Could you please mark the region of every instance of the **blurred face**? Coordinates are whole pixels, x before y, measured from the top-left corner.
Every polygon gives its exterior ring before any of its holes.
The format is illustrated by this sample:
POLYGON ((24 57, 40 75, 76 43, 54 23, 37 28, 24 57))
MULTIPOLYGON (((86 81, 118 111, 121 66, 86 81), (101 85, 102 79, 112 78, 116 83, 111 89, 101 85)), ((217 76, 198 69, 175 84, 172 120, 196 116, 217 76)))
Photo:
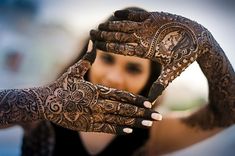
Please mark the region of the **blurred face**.
POLYGON ((148 79, 150 74, 150 60, 134 57, 118 55, 110 53, 106 53, 99 50, 97 50, 97 57, 90 70, 89 77, 88 77, 91 82, 95 84, 99 84, 104 85, 108 87, 115 88, 123 90, 137 94, 141 91, 147 82, 148 79))

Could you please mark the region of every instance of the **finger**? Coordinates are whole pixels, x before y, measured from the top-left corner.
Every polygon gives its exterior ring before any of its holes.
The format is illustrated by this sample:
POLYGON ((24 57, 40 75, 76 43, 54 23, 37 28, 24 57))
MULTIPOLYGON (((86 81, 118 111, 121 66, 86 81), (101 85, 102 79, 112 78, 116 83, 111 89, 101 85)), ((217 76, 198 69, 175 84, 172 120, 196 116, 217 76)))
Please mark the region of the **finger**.
POLYGON ((96 105, 93 110, 95 110, 92 112, 99 114, 97 113, 110 114, 114 114, 126 117, 128 117, 133 118, 131 117, 139 118, 143 118, 149 120, 161 120, 161 116, 158 112, 151 109, 149 109, 138 107, 134 105, 123 103, 115 101, 107 100, 101 100, 97 103, 99 103, 99 105, 96 105))
MULTIPOLYGON (((147 120, 142 118, 138 118, 126 117, 116 115, 108 114, 106 116, 105 114, 102 118, 100 117, 96 118, 95 120, 94 118, 94 122, 106 123, 111 124, 116 124, 116 125, 125 127, 125 126, 129 127, 142 128, 146 128, 152 126, 153 122, 152 120, 147 120)), ((99 114, 97 115, 99 116, 99 114)))
POLYGON ((128 33, 133 33, 135 29, 136 30, 141 28, 140 27, 142 26, 142 23, 138 22, 128 21, 108 21, 110 22, 103 23, 98 26, 99 31, 100 30, 111 31, 123 32, 128 33))
POLYGON ((165 66, 161 72, 160 76, 158 78, 152 85, 149 92, 148 99, 151 102, 155 101, 162 93, 163 91, 169 84, 171 82, 177 77, 188 67, 191 62, 184 59, 184 61, 182 61, 182 63, 177 62, 173 64, 168 64, 170 65, 165 66))
POLYGON ((82 78, 89 69, 94 61, 96 57, 96 45, 94 44, 93 43, 91 51, 88 51, 79 62, 75 63, 72 67, 69 68, 70 75, 71 73, 72 75, 77 77, 82 78))
POLYGON ((154 82, 151 87, 149 92, 148 99, 150 102, 154 102, 162 93, 165 87, 161 84, 160 83, 154 82))
POLYGON ((136 22, 143 21, 149 17, 150 13, 149 13, 145 11, 141 11, 127 10, 117 10, 116 12, 115 10, 114 16, 120 19, 125 20, 138 21, 136 22))
POLYGON ((92 39, 92 40, 101 41, 117 42, 122 43, 137 43, 138 41, 138 40, 133 34, 129 34, 120 32, 112 32, 102 31, 92 30, 90 31, 90 35, 92 39))
POLYGON ((138 95, 132 94, 132 93, 121 90, 116 89, 107 87, 101 85, 97 85, 97 87, 99 92, 100 98, 101 96, 104 100, 108 100, 116 101, 120 102, 133 104, 133 105, 141 107, 145 107, 149 108, 148 104, 145 104, 147 100, 145 97, 138 95))
POLYGON ((96 42, 96 45, 98 49, 108 52, 112 52, 112 53, 124 55, 131 56, 135 56, 143 58, 145 58, 145 56, 146 54, 144 49, 138 45, 137 44, 125 43, 127 44, 118 43, 102 42, 96 42))
POLYGON ((91 64, 93 64, 94 60, 95 62, 96 54, 96 44, 92 44, 94 43, 90 40, 89 42, 88 49, 87 53, 83 56, 82 61, 87 61, 91 64), (93 48, 90 48, 91 47, 93 48))
POLYGON ((93 128, 91 128, 87 131, 94 132, 99 132, 106 133, 115 134, 122 135, 129 134, 133 132, 133 129, 129 127, 123 126, 119 126, 115 124, 103 123, 102 123, 96 122, 98 123, 94 123, 92 127, 93 128))

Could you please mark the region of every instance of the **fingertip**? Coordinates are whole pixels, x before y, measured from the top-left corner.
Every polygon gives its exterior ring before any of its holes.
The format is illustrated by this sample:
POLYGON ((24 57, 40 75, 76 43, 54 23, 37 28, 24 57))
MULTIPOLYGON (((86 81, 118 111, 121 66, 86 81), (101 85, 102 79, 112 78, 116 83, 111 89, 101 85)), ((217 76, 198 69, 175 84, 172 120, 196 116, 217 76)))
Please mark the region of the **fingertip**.
POLYGON ((108 28, 108 23, 101 23, 100 25, 99 23, 98 29, 101 30, 107 30, 108 28))
POLYGON ((84 60, 86 60, 90 62, 92 65, 94 63, 96 56, 96 48, 93 47, 92 51, 90 52, 86 52, 88 53, 84 56, 84 60))
POLYGON ((144 101, 144 103, 143 103, 146 108, 152 108, 152 103, 148 101, 144 101))
POLYGON ((93 36, 95 34, 96 30, 92 30, 94 29, 90 30, 90 36, 93 36))
POLYGON ((153 121, 147 120, 143 120, 141 123, 142 125, 147 127, 151 127, 153 123, 153 121))
POLYGON ((129 128, 123 128, 123 132, 129 134, 133 132, 133 129, 129 128))
POLYGON ((128 17, 128 15, 130 11, 128 10, 118 10, 114 12, 114 16, 118 18, 124 18, 128 17))
POLYGON ((152 113, 151 116, 151 118, 156 120, 161 121, 162 119, 162 115, 158 113, 152 113))
POLYGON ((161 95, 164 89, 165 89, 163 85, 158 83, 154 83, 151 87, 148 97, 148 98, 150 102, 154 102, 157 98, 157 97, 161 95))

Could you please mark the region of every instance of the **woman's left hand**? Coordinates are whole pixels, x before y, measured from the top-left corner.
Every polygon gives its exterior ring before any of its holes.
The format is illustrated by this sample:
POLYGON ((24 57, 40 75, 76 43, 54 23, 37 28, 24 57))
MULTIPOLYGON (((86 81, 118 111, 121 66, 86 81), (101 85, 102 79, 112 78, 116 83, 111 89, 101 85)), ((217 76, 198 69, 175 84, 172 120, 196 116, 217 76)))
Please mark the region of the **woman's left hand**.
POLYGON ((136 56, 153 60, 161 63, 162 67, 161 75, 152 86, 149 93, 149 100, 154 101, 168 85, 173 80, 203 53, 211 48, 210 38, 212 37, 206 29, 199 24, 195 22, 183 17, 162 12, 150 12, 140 11, 123 10, 117 11, 114 14, 118 21, 111 21, 99 25, 99 30, 91 30, 90 34, 93 40, 95 40, 99 49, 106 51, 124 55, 136 56))

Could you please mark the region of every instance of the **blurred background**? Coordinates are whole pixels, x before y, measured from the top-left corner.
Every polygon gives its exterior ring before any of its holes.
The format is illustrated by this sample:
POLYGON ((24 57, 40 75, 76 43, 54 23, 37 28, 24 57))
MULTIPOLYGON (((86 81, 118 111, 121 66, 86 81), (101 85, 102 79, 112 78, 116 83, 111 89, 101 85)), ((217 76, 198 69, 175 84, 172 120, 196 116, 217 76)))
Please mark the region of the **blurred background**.
MULTIPOLYGON (((205 1, 201 0, 194 1, 186 0, 147 0, 143 1, 139 0, 128 0, 124 1, 118 0, 113 1, 107 0, 94 1, 90 0, 83 1, 77 0, 0 0, 0 89, 13 88, 22 88, 42 85, 54 80, 64 67, 68 65, 75 57, 79 55, 79 51, 85 40, 88 37, 90 29, 94 29, 111 14, 116 10, 132 6, 141 7, 149 11, 163 11, 184 16, 196 21, 208 28, 225 52, 234 67, 235 65, 235 44, 233 43, 235 34, 234 28, 235 22, 235 1, 231 0, 209 0, 205 1)), ((202 103, 207 101, 207 94, 208 92, 206 79, 195 62, 173 82, 166 90, 167 94, 164 100, 163 107, 158 109, 163 114, 169 111, 183 112, 197 108, 202 103)), ((22 129, 17 126, 8 129, 0 130, 0 156, 10 155, 15 156, 20 155, 20 150, 22 133, 22 129)))

